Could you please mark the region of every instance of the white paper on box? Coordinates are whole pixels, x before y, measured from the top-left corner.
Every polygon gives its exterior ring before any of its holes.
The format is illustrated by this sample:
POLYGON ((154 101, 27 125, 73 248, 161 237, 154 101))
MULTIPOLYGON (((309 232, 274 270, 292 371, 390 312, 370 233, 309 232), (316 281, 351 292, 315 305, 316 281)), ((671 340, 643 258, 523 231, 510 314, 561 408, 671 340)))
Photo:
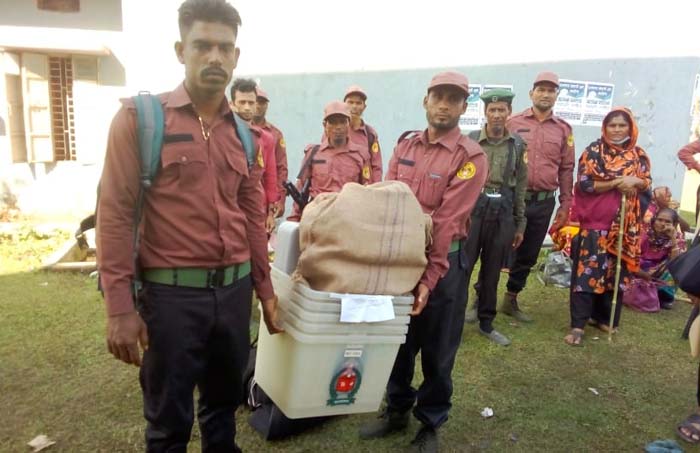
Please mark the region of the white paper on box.
POLYGON ((378 322, 391 320, 395 319, 393 305, 391 296, 373 295, 341 294, 332 294, 331 297, 341 298, 341 305, 340 322, 351 323, 370 322, 378 322))

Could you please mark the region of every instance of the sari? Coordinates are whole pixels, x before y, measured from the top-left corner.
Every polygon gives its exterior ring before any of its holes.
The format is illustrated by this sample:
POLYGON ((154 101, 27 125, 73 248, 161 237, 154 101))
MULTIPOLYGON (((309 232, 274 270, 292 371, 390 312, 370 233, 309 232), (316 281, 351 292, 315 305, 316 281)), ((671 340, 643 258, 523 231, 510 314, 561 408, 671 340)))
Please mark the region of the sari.
POLYGON ((578 178, 574 193, 575 204, 581 227, 578 237, 572 286, 573 292, 590 292, 599 294, 613 290, 616 258, 618 245, 618 236, 622 234, 622 259, 621 287, 623 291, 629 283, 629 272, 635 272, 640 269, 642 221, 639 192, 649 188, 651 182, 649 158, 644 150, 637 145, 638 129, 632 113, 628 109, 617 107, 607 114, 603 122, 601 138, 593 142, 588 146, 579 159, 578 178), (634 176, 643 180, 646 184, 643 189, 626 198, 624 228, 621 228, 620 217, 621 193, 615 189, 607 192, 595 193, 594 186, 596 182, 610 181, 623 176, 634 176), (616 144, 607 136, 606 127, 611 118, 621 112, 630 125, 629 139, 620 144, 616 144))

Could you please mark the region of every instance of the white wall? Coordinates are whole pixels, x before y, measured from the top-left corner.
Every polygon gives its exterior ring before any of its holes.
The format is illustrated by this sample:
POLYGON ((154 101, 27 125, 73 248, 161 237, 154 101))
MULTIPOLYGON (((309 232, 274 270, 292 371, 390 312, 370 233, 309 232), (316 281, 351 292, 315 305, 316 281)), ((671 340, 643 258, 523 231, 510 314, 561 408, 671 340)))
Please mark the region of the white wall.
POLYGON ((80 0, 80 12, 57 12, 38 9, 36 0, 0 0, 0 10, 2 14, 0 18, 0 25, 28 26, 39 27, 53 27, 117 31, 122 29, 121 0, 80 0))

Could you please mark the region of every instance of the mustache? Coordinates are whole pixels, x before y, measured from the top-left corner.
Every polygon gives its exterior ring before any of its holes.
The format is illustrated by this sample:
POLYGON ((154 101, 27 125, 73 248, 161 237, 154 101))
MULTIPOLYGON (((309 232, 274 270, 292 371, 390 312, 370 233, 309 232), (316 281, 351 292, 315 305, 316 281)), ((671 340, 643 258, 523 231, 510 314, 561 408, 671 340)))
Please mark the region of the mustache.
POLYGON ((228 76, 226 72, 223 69, 214 67, 212 68, 207 68, 201 71, 201 75, 202 77, 215 76, 220 76, 224 78, 228 76))

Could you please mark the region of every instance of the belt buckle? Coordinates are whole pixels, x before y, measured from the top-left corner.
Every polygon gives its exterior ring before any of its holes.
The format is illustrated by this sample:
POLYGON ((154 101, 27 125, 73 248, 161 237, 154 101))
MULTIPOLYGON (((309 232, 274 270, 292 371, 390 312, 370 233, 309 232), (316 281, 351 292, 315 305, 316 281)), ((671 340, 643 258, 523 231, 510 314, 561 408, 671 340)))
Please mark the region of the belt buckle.
POLYGON ((211 269, 207 270, 207 288, 219 288, 224 286, 225 273, 224 268, 217 268, 215 269, 211 269))

